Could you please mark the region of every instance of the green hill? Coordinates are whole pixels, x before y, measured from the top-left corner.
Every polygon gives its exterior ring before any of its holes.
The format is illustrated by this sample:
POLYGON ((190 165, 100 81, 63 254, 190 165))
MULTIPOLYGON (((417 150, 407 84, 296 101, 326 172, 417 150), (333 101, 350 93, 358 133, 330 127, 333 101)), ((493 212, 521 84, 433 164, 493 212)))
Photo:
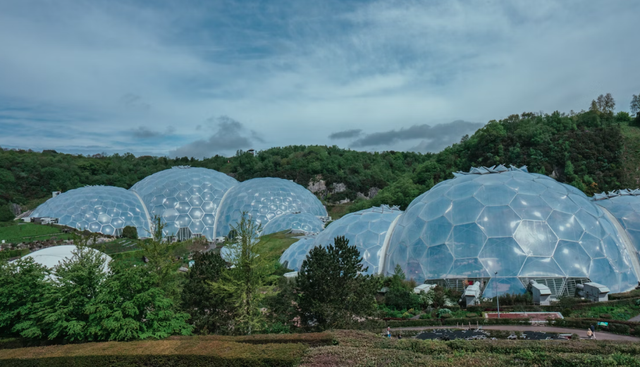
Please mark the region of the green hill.
MULTIPOLYGON (((49 197, 52 191, 59 190, 65 191, 88 185, 109 185, 128 188, 146 176, 173 166, 182 165, 211 168, 228 174, 241 181, 257 177, 279 177, 293 180, 304 186, 315 180, 323 179, 326 189, 317 193, 325 202, 334 203, 344 199, 356 200, 357 193, 368 193, 370 188, 382 189, 373 200, 358 200, 346 210, 352 210, 382 204, 406 206, 417 196, 439 182, 453 177, 451 172, 468 170, 471 166, 489 166, 499 164, 520 166, 527 165, 530 171, 549 175, 559 181, 571 184, 588 194, 625 187, 637 187, 640 181, 640 129, 632 125, 628 113, 601 112, 593 109, 577 113, 525 113, 497 121, 492 120, 474 134, 436 154, 392 151, 377 153, 362 152, 330 146, 293 146, 270 148, 255 155, 240 151, 233 157, 217 156, 201 160, 190 158, 136 157, 131 154, 104 156, 100 155, 90 156, 64 154, 53 151, 36 152, 19 150, 0 150, 0 208, 7 212, 7 203, 17 203, 31 209, 49 197), (334 183, 346 184, 346 190, 335 194, 331 188, 334 183)), ((336 214, 345 212, 345 207, 336 207, 336 214)))

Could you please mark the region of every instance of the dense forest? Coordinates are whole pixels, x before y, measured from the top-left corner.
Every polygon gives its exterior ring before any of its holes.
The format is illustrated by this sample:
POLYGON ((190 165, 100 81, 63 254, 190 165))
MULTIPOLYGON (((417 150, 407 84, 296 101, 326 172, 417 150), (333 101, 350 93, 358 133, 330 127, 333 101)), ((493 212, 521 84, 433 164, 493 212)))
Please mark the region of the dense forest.
POLYGON ((370 188, 382 189, 373 200, 357 199, 351 210, 385 203, 405 207, 414 198, 440 181, 454 177, 451 172, 468 170, 471 166, 489 166, 497 164, 528 166, 530 171, 549 175, 560 181, 573 185, 588 194, 625 187, 637 186, 639 174, 627 164, 638 153, 625 146, 634 141, 632 135, 640 124, 640 117, 633 118, 626 112, 614 113, 615 101, 608 95, 594 100, 589 110, 576 113, 526 113, 511 116, 499 121, 492 120, 471 136, 464 136, 461 141, 436 154, 407 152, 362 152, 331 146, 292 146, 271 148, 254 154, 240 151, 233 157, 217 156, 205 159, 155 157, 124 154, 84 156, 58 153, 54 151, 35 152, 20 150, 0 150, 0 207, 13 202, 30 208, 51 196, 51 191, 60 190, 65 191, 87 185, 110 185, 128 188, 141 179, 156 172, 178 165, 211 168, 228 174, 241 181, 257 177, 279 177, 293 180, 304 186, 315 180, 323 179, 328 190, 319 194, 327 203, 345 199, 355 200, 358 192, 367 194, 370 188), (343 183, 347 190, 332 194, 332 184, 343 183))

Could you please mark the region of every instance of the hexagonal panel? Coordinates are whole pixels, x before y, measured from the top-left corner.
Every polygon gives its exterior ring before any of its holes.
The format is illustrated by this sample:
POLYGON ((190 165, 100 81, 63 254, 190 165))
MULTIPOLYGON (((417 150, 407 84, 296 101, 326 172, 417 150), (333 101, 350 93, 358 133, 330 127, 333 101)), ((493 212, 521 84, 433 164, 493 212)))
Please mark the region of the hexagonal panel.
POLYGON ((445 213, 451 209, 453 203, 449 199, 442 197, 430 202, 426 203, 419 215, 422 219, 426 221, 434 219, 441 216, 445 215, 445 213))
POLYGON ((519 276, 524 277, 565 277, 565 275, 553 258, 547 257, 528 257, 525 262, 520 272, 519 276))
POLYGON ((488 237, 509 237, 513 235, 520 221, 520 219, 514 211, 509 206, 489 206, 484 209, 477 221, 478 225, 483 229, 488 237))
POLYGON ((546 203, 553 209, 564 213, 573 214, 575 213, 581 208, 576 204, 569 198, 568 194, 564 194, 554 191, 547 191, 541 196, 546 203))
POLYGON ((574 215, 561 212, 554 210, 549 217, 548 221, 549 225, 560 239, 572 241, 579 241, 582 236, 583 232, 582 227, 574 215))
POLYGON ((588 253, 591 258, 598 258, 605 257, 604 248, 600 239, 593 236, 587 233, 585 233, 579 242, 583 249, 588 253))
POLYGON ((521 194, 517 194, 510 204, 510 206, 522 219, 537 220, 546 220, 552 211, 548 204, 538 196, 521 194))
POLYGON ((472 181, 461 183, 461 184, 451 186, 449 190, 445 194, 446 197, 452 200, 460 200, 466 198, 472 197, 477 190, 483 186, 479 183, 472 181))
POLYGON ((484 205, 472 197, 467 198, 459 200, 453 200, 451 210, 446 212, 446 217, 454 224, 461 224, 474 222, 478 219, 479 215, 484 208, 484 205))
POLYGON ((603 229, 598 219, 584 209, 580 209, 575 215, 578 221, 581 225, 585 231, 597 237, 601 238, 603 235, 603 229))
POLYGON ((577 242, 565 241, 559 241, 557 248, 553 257, 565 274, 570 277, 588 277, 591 258, 577 242))
POLYGON ((454 226, 451 236, 447 242, 454 257, 458 258, 477 257, 487 238, 481 228, 475 223, 471 223, 469 224, 454 226))
POLYGON ((434 246, 444 244, 451 233, 452 225, 446 217, 440 217, 433 220, 427 222, 422 235, 422 238, 428 246, 434 246))
POLYGON ((476 258, 466 258, 462 259, 455 259, 449 274, 451 276, 461 277, 468 278, 474 278, 489 277, 490 275, 483 266, 481 262, 476 258))
POLYGON ((502 185, 485 185, 478 190, 473 196, 477 199, 483 204, 487 206, 495 206, 508 205, 512 201, 516 194, 514 190, 506 186, 502 185))
POLYGON ((554 252, 558 239, 546 222, 540 221, 523 220, 516 231, 514 237, 515 239, 523 250, 528 256, 552 256, 554 252))
POLYGON ((506 182, 505 184, 516 191, 518 194, 535 195, 537 196, 545 191, 547 187, 541 184, 535 182, 531 180, 522 180, 515 178, 506 182))
POLYGON ((431 278, 436 279, 444 277, 449 270, 453 262, 453 257, 446 245, 440 245, 431 247, 427 250, 426 261, 426 268, 425 275, 427 278, 431 278))
POLYGON ((602 258, 600 259, 594 259, 592 260, 589 274, 589 278, 594 282, 607 286, 613 292, 618 292, 619 286, 618 277, 614 269, 606 258, 602 258))
POLYGON ((489 238, 478 256, 487 271, 492 275, 497 271, 499 276, 517 276, 527 256, 522 250, 513 238, 507 237, 505 238, 489 238))

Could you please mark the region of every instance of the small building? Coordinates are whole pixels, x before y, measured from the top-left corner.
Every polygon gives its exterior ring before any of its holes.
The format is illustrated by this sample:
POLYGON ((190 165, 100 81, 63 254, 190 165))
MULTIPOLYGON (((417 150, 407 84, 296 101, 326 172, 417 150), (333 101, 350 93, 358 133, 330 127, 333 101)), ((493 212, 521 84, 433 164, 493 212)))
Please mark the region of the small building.
POLYGON ((539 305, 550 305, 551 291, 549 287, 543 284, 538 283, 532 280, 530 284, 531 286, 531 290, 533 298, 533 303, 539 305))
POLYGON ((603 285, 592 282, 584 283, 584 297, 589 300, 593 302, 604 302, 608 301, 608 294, 611 290, 609 288, 603 285))
POLYGON ((478 304, 480 301, 481 292, 480 287, 480 282, 474 282, 474 283, 466 287, 464 291, 463 296, 467 306, 472 306, 478 304))
POLYGON ((52 194, 52 198, 54 198, 62 193, 61 191, 53 191, 52 194))
POLYGON ((58 222, 58 218, 46 217, 32 217, 30 221, 37 224, 41 224, 45 225, 48 224, 57 224, 58 222))

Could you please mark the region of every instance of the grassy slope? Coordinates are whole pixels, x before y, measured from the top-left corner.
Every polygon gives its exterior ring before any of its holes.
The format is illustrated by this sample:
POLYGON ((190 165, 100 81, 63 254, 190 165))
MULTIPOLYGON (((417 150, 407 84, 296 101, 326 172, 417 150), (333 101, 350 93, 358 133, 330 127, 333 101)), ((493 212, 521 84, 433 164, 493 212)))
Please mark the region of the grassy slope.
POLYGON ((640 128, 634 126, 624 125, 622 127, 622 132, 624 139, 623 158, 622 156, 623 164, 623 177, 622 188, 636 188, 640 187, 640 128))
POLYGON ((63 234, 60 227, 41 225, 31 223, 17 224, 19 223, 14 223, 7 226, 0 227, 0 240, 4 240, 8 243, 15 243, 28 242, 38 240, 46 240, 52 237, 55 237, 59 239, 66 239, 71 237, 67 234, 63 234))
POLYGON ((261 237, 259 245, 260 249, 264 254, 262 255, 267 257, 273 261, 278 261, 283 252, 290 246, 298 240, 298 238, 293 237, 293 235, 285 233, 286 231, 276 233, 267 235, 261 237))

